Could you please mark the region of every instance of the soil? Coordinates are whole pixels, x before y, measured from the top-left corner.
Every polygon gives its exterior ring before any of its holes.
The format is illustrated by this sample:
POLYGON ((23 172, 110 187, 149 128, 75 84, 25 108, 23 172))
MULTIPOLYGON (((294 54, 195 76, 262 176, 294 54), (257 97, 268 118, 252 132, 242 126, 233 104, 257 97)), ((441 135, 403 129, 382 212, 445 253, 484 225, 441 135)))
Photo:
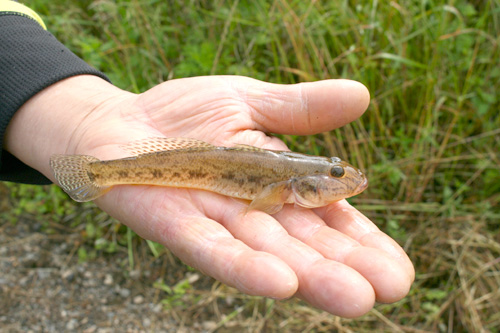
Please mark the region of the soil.
MULTIPOLYGON (((5 332, 62 332, 69 331, 92 332, 140 332, 144 331, 165 332, 189 331, 161 304, 164 294, 152 285, 165 274, 165 257, 151 260, 137 269, 128 269, 128 254, 124 250, 109 254, 99 254, 95 259, 79 262, 76 252, 82 245, 82 237, 79 232, 72 231, 52 233, 46 233, 40 224, 28 218, 20 218, 16 223, 0 221, 0 331, 5 332)), ((202 321, 198 324, 190 325, 190 331, 210 331, 214 323, 210 321, 202 321)), ((186 271, 177 272, 173 280, 187 277, 193 283, 200 278, 199 273, 186 271)), ((202 276, 201 279, 208 283, 209 278, 202 276)))

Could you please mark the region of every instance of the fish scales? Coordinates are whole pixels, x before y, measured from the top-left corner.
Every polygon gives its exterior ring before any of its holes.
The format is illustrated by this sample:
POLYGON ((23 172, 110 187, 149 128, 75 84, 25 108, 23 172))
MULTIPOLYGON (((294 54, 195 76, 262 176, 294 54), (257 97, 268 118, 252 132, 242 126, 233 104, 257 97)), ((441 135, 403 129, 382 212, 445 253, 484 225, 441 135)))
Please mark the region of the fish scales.
POLYGON ((336 157, 313 156, 287 151, 273 151, 250 146, 240 145, 236 147, 218 147, 199 140, 186 138, 152 138, 124 147, 135 156, 113 160, 101 161, 92 156, 82 155, 56 155, 51 158, 51 166, 60 185, 76 201, 90 201, 102 195, 112 186, 133 184, 154 185, 207 190, 237 198, 252 200, 249 209, 257 209, 271 214, 280 210, 284 203, 293 203, 308 208, 319 207, 362 192, 367 186, 367 180, 361 171, 336 157))
POLYGON ((223 148, 219 149, 191 149, 183 152, 173 151, 157 152, 129 158, 107 161, 100 161, 91 163, 89 169, 90 176, 101 186, 108 186, 116 184, 139 184, 160 185, 206 189, 217 189, 217 192, 244 199, 251 199, 266 186, 272 183, 283 181, 294 177, 324 172, 329 164, 308 161, 298 155, 294 156, 285 156, 266 151, 258 152, 241 149, 223 148))

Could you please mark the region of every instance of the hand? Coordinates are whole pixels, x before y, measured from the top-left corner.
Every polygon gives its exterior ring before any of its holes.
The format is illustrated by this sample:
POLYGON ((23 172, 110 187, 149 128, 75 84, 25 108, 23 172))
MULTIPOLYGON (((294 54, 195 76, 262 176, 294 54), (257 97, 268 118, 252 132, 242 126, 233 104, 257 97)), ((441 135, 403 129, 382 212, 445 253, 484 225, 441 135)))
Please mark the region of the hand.
MULTIPOLYGON (((281 299, 297 295, 316 307, 337 315, 348 317, 360 316, 372 308, 375 300, 382 302, 395 302, 406 295, 414 278, 414 269, 406 254, 396 242, 383 233, 369 220, 344 200, 319 209, 310 210, 288 206, 273 217, 257 210, 244 215, 245 205, 242 201, 205 191, 149 186, 118 186, 96 201, 97 205, 144 237, 163 244, 188 264, 215 278, 248 294, 266 296, 281 299)), ((369 95, 365 87, 357 82, 342 80, 332 80, 292 85, 275 85, 243 77, 220 76, 189 78, 165 82, 140 95, 123 92, 95 76, 78 76, 60 82, 46 89, 28 101, 12 120, 7 132, 7 149, 54 180, 47 163, 51 154, 89 154, 104 160, 127 156, 118 146, 132 141, 154 136, 197 138, 218 145, 248 144, 273 149, 287 149, 279 139, 266 136, 266 132, 308 135, 339 127, 359 117, 368 105, 369 95)))

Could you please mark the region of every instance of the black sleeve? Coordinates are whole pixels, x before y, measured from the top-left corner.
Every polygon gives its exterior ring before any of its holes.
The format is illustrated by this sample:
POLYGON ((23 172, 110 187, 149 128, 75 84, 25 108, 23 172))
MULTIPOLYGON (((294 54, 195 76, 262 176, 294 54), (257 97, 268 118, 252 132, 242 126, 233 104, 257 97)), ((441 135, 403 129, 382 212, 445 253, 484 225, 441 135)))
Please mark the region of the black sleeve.
MULTIPOLYGON (((75 75, 88 74, 95 75, 109 81, 105 75, 90 66, 78 57, 56 39, 52 34, 45 30, 34 20, 30 18, 10 13, 0 13, 0 147, 2 147, 6 129, 15 112, 27 101, 33 96, 45 88, 61 80, 75 75)), ((51 184, 50 180, 37 171, 24 164, 12 155, 4 150, 0 150, 0 180, 34 184, 51 184)))

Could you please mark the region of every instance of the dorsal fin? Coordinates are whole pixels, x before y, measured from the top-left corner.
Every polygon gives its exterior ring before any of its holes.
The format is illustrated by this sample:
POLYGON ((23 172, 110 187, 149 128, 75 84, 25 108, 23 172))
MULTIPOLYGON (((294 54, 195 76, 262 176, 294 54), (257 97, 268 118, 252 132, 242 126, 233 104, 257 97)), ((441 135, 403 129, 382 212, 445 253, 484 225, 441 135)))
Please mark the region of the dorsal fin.
POLYGON ((243 144, 235 144, 235 145, 227 149, 233 149, 246 151, 264 153, 268 154, 269 156, 273 156, 278 157, 284 151, 266 149, 249 145, 243 144))
POLYGON ((169 150, 175 150, 195 148, 210 148, 215 146, 203 141, 195 139, 189 138, 175 138, 152 137, 132 142, 122 146, 120 148, 133 156, 150 153, 169 150))
POLYGON ((261 151, 259 152, 265 151, 269 151, 265 149, 253 146, 244 144, 236 144, 229 148, 231 148, 244 150, 255 151, 261 151))

